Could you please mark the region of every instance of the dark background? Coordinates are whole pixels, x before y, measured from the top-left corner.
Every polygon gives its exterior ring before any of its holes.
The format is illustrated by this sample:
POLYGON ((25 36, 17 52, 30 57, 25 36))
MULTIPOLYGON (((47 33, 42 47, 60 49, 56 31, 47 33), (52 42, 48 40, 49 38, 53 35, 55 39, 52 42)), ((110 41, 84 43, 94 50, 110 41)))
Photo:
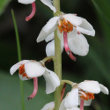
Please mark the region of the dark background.
MULTIPOLYGON (((45 51, 46 42, 42 42, 38 44, 36 43, 36 39, 41 29, 45 24, 53 15, 52 11, 50 11, 48 7, 44 5, 38 0, 36 0, 36 4, 37 10, 35 17, 29 22, 25 22, 25 17, 30 13, 31 9, 31 5, 24 5, 17 3, 17 0, 0 0, 0 110, 20 110, 21 108, 20 98, 19 79, 17 73, 13 76, 10 75, 9 70, 12 65, 17 62, 17 51, 15 35, 11 13, 11 9, 13 9, 15 13, 18 28, 19 32, 20 40, 21 45, 22 59, 27 59, 40 60, 46 56, 45 51)), ((77 62, 71 61, 64 51, 62 55, 63 59, 63 77, 67 79, 71 80, 75 82, 80 82, 84 80, 96 80, 103 84, 109 88, 110 88, 110 72, 109 67, 110 69, 110 35, 110 0, 61 0, 61 10, 66 13, 76 13, 80 16, 84 17, 92 24, 96 31, 96 37, 86 36, 90 45, 90 50, 88 55, 84 57, 77 56, 77 62)), ((26 106, 26 110, 40 110, 44 104, 53 100, 53 94, 49 95, 45 95, 45 82, 43 78, 39 78, 39 90, 37 96, 31 101, 27 101, 27 97, 31 94, 33 86, 31 81, 24 81, 24 85, 25 97, 24 95, 26 106)), ((109 101, 110 97, 105 95, 101 93, 102 94, 96 95, 95 99, 90 107, 86 107, 87 110, 109 110, 109 101)), ((46 66, 52 69, 52 62, 46 66)), ((71 89, 67 86, 67 91, 71 89)))

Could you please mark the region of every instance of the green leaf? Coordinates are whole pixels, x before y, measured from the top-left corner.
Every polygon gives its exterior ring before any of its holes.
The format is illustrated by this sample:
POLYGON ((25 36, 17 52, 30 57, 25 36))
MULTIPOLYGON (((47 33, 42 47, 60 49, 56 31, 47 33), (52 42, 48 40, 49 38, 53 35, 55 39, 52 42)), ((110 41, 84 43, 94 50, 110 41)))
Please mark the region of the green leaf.
POLYGON ((0 0, 0 16, 2 14, 7 6, 11 0, 0 0))
POLYGON ((109 23, 110 26, 110 11, 109 13, 110 7, 110 1, 108 0, 92 0, 93 3, 95 7, 98 12, 107 23, 109 23))
MULTIPOLYGON (((12 77, 9 73, 2 71, 0 71, 0 98, 3 100, 0 100, 0 110, 21 110, 21 104, 20 95, 19 78, 17 74, 14 74, 12 77)), ((33 91, 33 83, 31 81, 33 80, 24 81, 24 89, 25 97, 24 95, 25 100, 26 110, 41 110, 42 107, 47 103, 51 101, 53 101, 53 94, 47 95, 46 96, 45 89, 45 83, 44 79, 40 79, 39 82, 39 87, 38 92, 35 98, 29 101, 28 102, 27 98, 33 91)))
POLYGON ((97 66, 96 67, 100 70, 100 74, 110 83, 109 71, 102 59, 101 59, 99 55, 97 55, 96 51, 92 49, 91 50, 88 57, 91 58, 89 59, 95 63, 93 64, 97 66))

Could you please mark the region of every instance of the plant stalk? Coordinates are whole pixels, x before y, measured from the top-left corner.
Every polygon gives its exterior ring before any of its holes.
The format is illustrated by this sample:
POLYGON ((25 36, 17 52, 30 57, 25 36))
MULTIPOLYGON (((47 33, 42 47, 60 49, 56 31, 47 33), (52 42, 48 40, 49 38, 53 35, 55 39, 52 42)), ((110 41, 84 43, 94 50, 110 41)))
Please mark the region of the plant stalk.
MULTIPOLYGON (((12 18, 14 26, 16 38, 17 47, 18 61, 21 61, 21 52, 20 43, 18 30, 15 17, 14 12, 15 11, 11 10, 12 18)), ((22 81, 20 79, 20 86, 21 98, 22 110, 25 110, 25 106, 24 97, 24 86, 22 81)))
MULTIPOLYGON (((57 29, 54 34, 55 40, 55 51, 54 66, 54 70, 55 72, 58 76, 61 81, 62 79, 62 63, 61 48, 61 44, 60 40, 57 35, 57 29)), ((61 101, 61 95, 62 85, 60 85, 56 90, 54 94, 55 108, 54 110, 59 110, 60 105, 61 101)), ((54 0, 53 3, 57 11, 60 12, 60 0, 54 0)), ((55 14, 54 15, 55 17, 55 14)))
MULTIPOLYGON (((62 79, 62 62, 61 64, 62 60, 61 53, 61 48, 60 41, 57 35, 57 31, 55 31, 55 53, 54 66, 54 70, 55 72, 58 76, 61 81, 62 79)), ((62 85, 60 85, 56 90, 54 95, 55 99, 55 110, 59 110, 59 108, 61 101, 61 95, 62 85)))

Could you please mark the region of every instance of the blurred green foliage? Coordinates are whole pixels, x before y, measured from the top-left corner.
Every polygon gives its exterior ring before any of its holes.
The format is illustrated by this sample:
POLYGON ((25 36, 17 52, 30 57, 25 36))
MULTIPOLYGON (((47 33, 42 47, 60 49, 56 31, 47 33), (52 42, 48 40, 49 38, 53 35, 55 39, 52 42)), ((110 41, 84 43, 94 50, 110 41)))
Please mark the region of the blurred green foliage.
POLYGON ((6 7, 9 3, 11 0, 0 0, 0 15, 3 13, 6 7))
MULTIPOLYGON (((42 27, 52 15, 52 12, 38 0, 36 2, 37 8, 37 12, 35 17, 30 22, 26 23, 24 20, 25 16, 29 14, 30 6, 25 6, 17 3, 17 1, 13 1, 8 5, 6 5, 10 2, 7 0, 0 0, 0 15, 2 12, 2 16, 0 18, 0 70, 4 70, 0 72, 0 100, 0 106, 0 110, 12 110, 16 109, 16 110, 20 109, 20 98, 19 85, 19 81, 17 76, 9 76, 9 72, 3 72, 5 71, 9 71, 9 69, 13 64, 17 62, 17 55, 15 38, 13 25, 10 10, 12 8, 14 9, 17 21, 21 44, 22 56, 23 59, 35 59, 39 60, 45 57, 45 49, 46 43, 43 42, 38 44, 36 43, 36 39, 42 27), (3 10, 6 9, 5 11, 3 10)), ((96 36, 95 38, 87 36, 88 41, 90 45, 90 50, 88 55, 84 57, 81 57, 77 56, 77 62, 75 62, 71 61, 65 53, 63 53, 63 67, 64 79, 69 79, 73 81, 78 82, 82 81, 86 79, 91 80, 96 80, 102 83, 110 89, 110 69, 109 71, 110 65, 110 48, 109 50, 110 44, 110 1, 108 0, 71 0, 69 1, 65 0, 61 0, 61 10, 67 13, 76 13, 80 16, 85 17, 94 27, 96 31, 96 36)), ((37 95, 33 100, 28 102, 26 99, 26 109, 29 110, 40 110, 44 104, 53 100, 53 95, 45 95, 45 88, 44 84, 45 84, 44 80, 40 77, 39 84, 39 91, 37 95)), ((106 96, 102 94, 98 95, 97 95, 95 100, 92 105, 91 108, 87 107, 86 108, 86 109, 91 110, 109 110, 109 102, 110 96, 106 96)), ((33 86, 31 81, 25 81, 25 99, 32 91, 33 86)), ((52 68, 50 63, 50 66, 49 63, 47 67, 52 68)), ((67 91, 70 90, 70 87, 67 87, 67 91)))

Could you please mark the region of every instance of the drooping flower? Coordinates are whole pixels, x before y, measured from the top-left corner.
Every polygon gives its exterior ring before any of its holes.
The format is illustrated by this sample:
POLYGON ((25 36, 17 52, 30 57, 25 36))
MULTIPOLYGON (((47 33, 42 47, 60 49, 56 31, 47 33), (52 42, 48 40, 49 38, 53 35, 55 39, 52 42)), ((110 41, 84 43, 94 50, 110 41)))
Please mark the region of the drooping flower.
POLYGON ((89 45, 86 39, 83 34, 84 34, 88 35, 93 36, 95 35, 95 31, 90 23, 85 19, 81 17, 79 17, 74 14, 65 14, 58 17, 59 16, 57 16, 50 19, 47 23, 42 29, 37 39, 37 42, 42 42, 40 41, 46 40, 47 42, 50 41, 52 41, 47 44, 46 50, 47 56, 50 56, 55 54, 54 39, 53 41, 54 37, 54 32, 57 28, 57 34, 59 38, 61 41, 61 49, 62 51, 64 46, 66 52, 72 60, 73 60, 77 59, 73 56, 72 52, 77 55, 83 56, 87 55, 87 54, 89 50, 89 45))
POLYGON ((33 79, 34 88, 33 93, 27 98, 30 99, 34 98, 37 92, 38 88, 38 81, 37 77, 39 77, 43 75, 44 78, 46 82, 46 93, 49 94, 55 91, 56 88, 60 85, 60 81, 58 77, 54 72, 50 70, 45 67, 44 66, 41 62, 39 62, 32 60, 25 60, 21 61, 12 66, 10 70, 10 74, 13 75, 18 69, 19 71, 19 76, 21 80, 26 80, 33 79))
MULTIPOLYGON (((32 11, 29 16, 28 16, 24 19, 27 21, 31 20, 34 16, 36 11, 36 7, 35 0, 18 0, 18 2, 22 4, 27 4, 25 5, 30 4, 32 4, 32 11)), ((54 1, 52 0, 40 0, 41 2, 47 6, 55 13, 56 11, 55 7, 54 7, 52 2, 54 1)))
POLYGON ((54 102, 51 102, 45 105, 44 106, 41 110, 54 110, 55 105, 54 102))
POLYGON ((25 5, 30 4, 32 4, 32 11, 29 16, 28 16, 24 19, 27 21, 31 20, 34 16, 36 11, 36 5, 35 0, 18 0, 18 2, 22 4, 27 4, 25 5))
POLYGON ((75 85, 72 89, 65 97, 62 101, 60 107, 60 109, 58 110, 75 110, 79 109, 78 106, 79 104, 80 106, 80 110, 83 110, 84 106, 85 104, 85 106, 89 106, 90 105, 92 100, 95 98, 94 94, 100 94, 98 93, 102 92, 107 95, 109 94, 109 92, 107 88, 106 86, 105 88, 105 86, 101 84, 96 81, 84 80, 86 81, 84 81, 80 83, 75 85))

